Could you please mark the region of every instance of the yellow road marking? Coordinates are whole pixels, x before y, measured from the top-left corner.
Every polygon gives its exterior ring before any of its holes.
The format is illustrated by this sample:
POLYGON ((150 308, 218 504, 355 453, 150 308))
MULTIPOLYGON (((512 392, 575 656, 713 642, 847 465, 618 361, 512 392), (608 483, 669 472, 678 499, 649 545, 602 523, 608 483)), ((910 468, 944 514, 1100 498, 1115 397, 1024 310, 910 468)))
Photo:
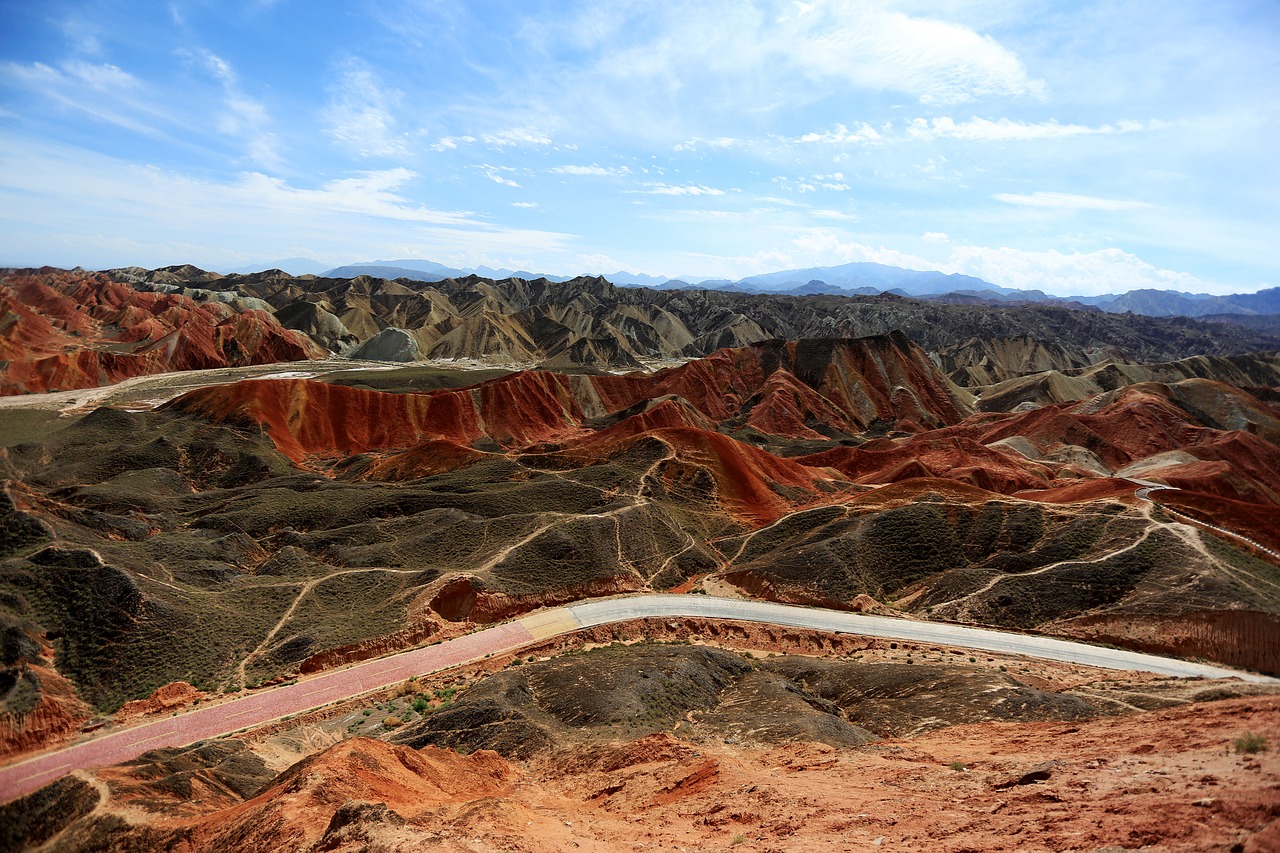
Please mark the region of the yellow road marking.
POLYGON ((582 626, 573 615, 566 611, 561 610, 538 613, 517 620, 535 639, 542 639, 578 629, 582 626))
POLYGON ((55 767, 29 774, 16 780, 19 784, 30 779, 35 778, 50 773, 59 773, 74 766, 70 763, 66 763, 55 767))

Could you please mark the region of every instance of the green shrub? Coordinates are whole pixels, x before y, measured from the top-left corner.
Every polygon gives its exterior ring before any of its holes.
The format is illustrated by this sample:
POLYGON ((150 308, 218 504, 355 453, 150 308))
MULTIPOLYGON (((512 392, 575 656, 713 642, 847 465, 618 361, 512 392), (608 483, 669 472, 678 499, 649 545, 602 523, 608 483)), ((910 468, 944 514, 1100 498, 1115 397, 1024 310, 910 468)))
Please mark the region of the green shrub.
POLYGON ((1254 754, 1267 751, 1269 746, 1266 738, 1252 731, 1248 731, 1238 737, 1233 742, 1235 754, 1254 754))

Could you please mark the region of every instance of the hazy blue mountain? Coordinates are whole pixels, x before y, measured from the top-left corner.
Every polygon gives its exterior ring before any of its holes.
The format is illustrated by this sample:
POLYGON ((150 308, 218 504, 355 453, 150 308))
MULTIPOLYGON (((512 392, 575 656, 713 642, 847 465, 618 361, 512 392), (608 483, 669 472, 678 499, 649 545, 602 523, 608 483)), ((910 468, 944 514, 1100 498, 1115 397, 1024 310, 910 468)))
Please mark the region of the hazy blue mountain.
POLYGON ((327 270, 322 275, 327 278, 352 278, 364 275, 376 278, 395 279, 403 278, 416 281, 431 282, 464 276, 465 272, 442 267, 437 271, 428 271, 415 268, 378 264, 351 264, 327 270))
POLYGON ((1268 315, 1280 314, 1280 286, 1264 289, 1252 294, 1236 294, 1225 298, 1229 300, 1234 304, 1257 314, 1268 315))
POLYGON ((1272 288, 1253 294, 1235 294, 1222 296, 1147 289, 1131 291, 1119 296, 1102 307, 1110 313, 1123 313, 1127 311, 1147 316, 1175 316, 1198 317, 1210 315, 1239 314, 1265 314, 1280 313, 1280 288, 1272 288))
POLYGON ((357 265, 370 265, 394 267, 433 273, 442 273, 447 277, 458 270, 436 262, 424 259, 398 259, 394 260, 377 260, 357 265))
POLYGON ((623 286, 634 286, 659 287, 672 280, 667 277, 625 272, 621 270, 610 274, 604 274, 604 278, 616 285, 623 286))
POLYGON ((881 290, 899 289, 910 295, 940 294, 960 290, 975 290, 990 289, 1007 293, 1009 289, 996 286, 975 277, 931 271, 916 271, 867 262, 855 262, 843 265, 783 271, 752 276, 740 280, 738 284, 758 287, 763 290, 787 290, 816 280, 847 290, 862 287, 871 287, 881 290))
POLYGON ((226 270, 225 273, 232 274, 249 274, 274 269, 279 269, 294 276, 298 276, 312 274, 319 275, 328 269, 328 265, 316 260, 308 258, 296 257, 251 264, 235 269, 226 270))

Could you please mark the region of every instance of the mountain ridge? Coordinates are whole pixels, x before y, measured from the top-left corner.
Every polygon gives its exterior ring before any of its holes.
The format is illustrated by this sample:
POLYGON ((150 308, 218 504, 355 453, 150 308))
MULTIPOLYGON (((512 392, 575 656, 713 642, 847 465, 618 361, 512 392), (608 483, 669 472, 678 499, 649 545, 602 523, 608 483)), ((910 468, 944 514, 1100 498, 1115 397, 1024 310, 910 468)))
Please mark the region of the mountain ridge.
MULTIPOLYGON (((1037 289, 1028 290, 1006 287, 969 275, 928 270, 914 270, 871 262, 853 262, 840 265, 798 268, 753 275, 735 280, 686 276, 668 277, 618 271, 602 275, 612 283, 624 286, 663 289, 704 289, 803 295, 816 292, 865 295, 871 292, 896 292, 922 298, 972 297, 994 302, 1064 302, 1095 306, 1109 313, 1131 312, 1145 316, 1280 315, 1280 287, 1263 288, 1256 292, 1221 295, 1145 288, 1093 296, 1075 295, 1054 296, 1037 289)), ((452 267, 425 259, 374 260, 327 268, 320 262, 304 258, 291 258, 260 266, 249 265, 229 272, 247 275, 277 267, 295 275, 310 274, 333 278, 367 276, 432 281, 476 275, 497 279, 513 277, 569 281, 577 276, 481 266, 470 268, 452 267)))

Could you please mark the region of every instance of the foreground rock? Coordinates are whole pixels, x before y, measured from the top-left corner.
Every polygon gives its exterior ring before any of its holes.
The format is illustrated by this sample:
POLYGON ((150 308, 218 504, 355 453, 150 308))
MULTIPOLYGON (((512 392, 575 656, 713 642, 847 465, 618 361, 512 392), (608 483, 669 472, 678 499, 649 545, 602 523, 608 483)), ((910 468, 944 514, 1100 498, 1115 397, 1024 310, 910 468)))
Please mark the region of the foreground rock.
POLYGON ((755 748, 712 740, 692 742, 664 734, 586 746, 563 746, 520 767, 484 750, 468 756, 430 747, 416 750, 361 738, 346 741, 296 765, 236 806, 204 801, 204 814, 179 814, 153 800, 150 813, 117 785, 106 798, 79 780, 69 779, 4 808, 0 816, 11 843, 49 842, 55 850, 304 851, 512 850, 533 853, 571 849, 713 849, 841 851, 867 848, 1017 851, 1127 849, 1263 851, 1273 849, 1280 814, 1274 795, 1280 772, 1276 753, 1234 754, 1230 742, 1245 731, 1280 738, 1280 698, 1252 697, 1079 722, 979 723, 849 749, 808 742, 755 748))

